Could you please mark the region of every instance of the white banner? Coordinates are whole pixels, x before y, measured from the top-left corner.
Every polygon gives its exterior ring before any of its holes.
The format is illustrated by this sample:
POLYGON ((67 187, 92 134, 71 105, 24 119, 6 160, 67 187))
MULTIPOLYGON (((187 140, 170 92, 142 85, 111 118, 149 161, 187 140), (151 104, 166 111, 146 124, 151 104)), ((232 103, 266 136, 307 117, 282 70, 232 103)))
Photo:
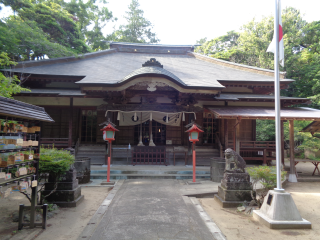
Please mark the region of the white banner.
POLYGON ((153 120, 165 125, 178 126, 180 126, 182 116, 182 112, 174 113, 154 112, 155 111, 145 112, 125 112, 119 111, 118 114, 119 126, 130 126, 139 124, 147 121, 152 119, 153 120))

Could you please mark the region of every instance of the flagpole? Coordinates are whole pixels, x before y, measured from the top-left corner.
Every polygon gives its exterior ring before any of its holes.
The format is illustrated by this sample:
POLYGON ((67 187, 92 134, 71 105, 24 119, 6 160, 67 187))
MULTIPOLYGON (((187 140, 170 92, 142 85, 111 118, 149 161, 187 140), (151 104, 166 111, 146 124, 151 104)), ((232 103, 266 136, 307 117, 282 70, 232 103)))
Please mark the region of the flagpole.
POLYGON ((277 184, 277 188, 273 189, 276 191, 283 191, 281 184, 281 140, 280 119, 280 90, 279 69, 279 3, 278 5, 279 0, 275 0, 275 17, 274 24, 275 32, 274 30, 275 37, 275 41, 276 47, 274 57, 274 66, 275 82, 274 86, 275 90, 275 116, 276 136, 276 162, 277 184))

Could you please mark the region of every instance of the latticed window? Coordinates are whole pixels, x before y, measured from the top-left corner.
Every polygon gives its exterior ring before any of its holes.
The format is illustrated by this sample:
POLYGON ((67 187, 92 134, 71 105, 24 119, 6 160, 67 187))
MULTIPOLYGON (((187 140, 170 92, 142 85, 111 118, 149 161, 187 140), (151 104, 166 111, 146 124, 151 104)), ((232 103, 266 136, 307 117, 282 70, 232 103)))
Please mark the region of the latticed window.
POLYGON ((81 127, 81 142, 86 143, 95 143, 97 134, 96 135, 97 129, 97 111, 93 110, 82 110, 81 127))
POLYGON ((218 128, 217 124, 218 124, 212 113, 208 112, 204 112, 203 115, 203 131, 204 129, 203 138, 203 143, 206 144, 214 144, 215 142, 215 134, 218 128))

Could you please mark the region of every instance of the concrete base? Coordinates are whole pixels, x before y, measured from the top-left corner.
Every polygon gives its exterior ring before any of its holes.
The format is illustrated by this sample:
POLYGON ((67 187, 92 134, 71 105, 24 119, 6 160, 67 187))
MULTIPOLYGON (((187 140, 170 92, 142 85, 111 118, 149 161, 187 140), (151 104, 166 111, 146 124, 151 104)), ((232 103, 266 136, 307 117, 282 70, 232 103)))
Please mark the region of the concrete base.
POLYGON ((191 185, 196 184, 200 184, 202 183, 196 180, 196 182, 193 182, 193 180, 191 180, 186 182, 188 183, 186 184, 191 185))
POLYGON ((289 182, 298 182, 297 179, 296 174, 289 174, 288 181, 289 182))
POLYGON ((216 194, 215 193, 214 198, 219 204, 222 208, 234 208, 238 207, 245 202, 243 201, 225 201, 220 197, 218 197, 220 196, 216 194))
POLYGON ((306 220, 302 218, 296 206, 290 193, 277 191, 273 190, 270 190, 265 198, 262 206, 260 210, 253 210, 253 216, 254 218, 270 228, 275 229, 291 229, 295 228, 304 229, 311 229, 311 223, 306 220))
POLYGON ((312 228, 312 224, 308 221, 302 218, 302 221, 276 221, 271 219, 261 212, 261 210, 253 210, 253 218, 271 229, 310 229, 312 228))
POLYGON ((107 185, 114 186, 115 182, 114 181, 106 182, 108 181, 103 181, 102 183, 101 181, 101 185, 107 185))

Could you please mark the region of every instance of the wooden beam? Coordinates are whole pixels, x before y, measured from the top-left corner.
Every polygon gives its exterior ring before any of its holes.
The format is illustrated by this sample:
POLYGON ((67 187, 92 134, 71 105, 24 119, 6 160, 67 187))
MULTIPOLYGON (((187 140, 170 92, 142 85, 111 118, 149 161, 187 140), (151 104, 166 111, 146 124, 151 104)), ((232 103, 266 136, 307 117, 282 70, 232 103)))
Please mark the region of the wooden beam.
POLYGON ((285 166, 284 161, 284 120, 281 120, 281 161, 283 166, 285 166))
POLYGON ((71 96, 70 101, 70 105, 69 120, 69 128, 68 143, 68 148, 71 148, 72 146, 72 130, 73 124, 72 126, 73 118, 73 99, 71 96))
POLYGON ((224 119, 224 141, 225 149, 229 148, 228 147, 228 119, 224 119))
POLYGON ((294 152, 294 145, 295 147, 294 140, 294 120, 290 120, 289 123, 289 133, 290 149, 290 174, 295 174, 295 169, 294 152))

